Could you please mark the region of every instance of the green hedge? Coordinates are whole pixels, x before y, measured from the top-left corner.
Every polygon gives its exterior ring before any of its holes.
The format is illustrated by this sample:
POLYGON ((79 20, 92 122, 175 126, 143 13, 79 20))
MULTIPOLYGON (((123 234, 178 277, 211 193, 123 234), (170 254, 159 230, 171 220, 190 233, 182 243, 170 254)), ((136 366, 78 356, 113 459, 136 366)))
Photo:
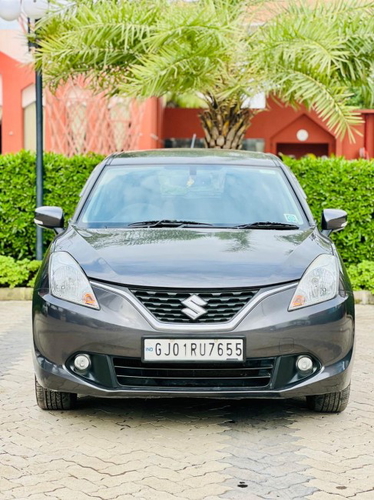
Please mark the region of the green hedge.
POLYGON ((41 261, 30 261, 26 259, 16 260, 11 257, 3 256, 0 255, 0 287, 10 287, 12 288, 16 286, 34 286, 34 281, 41 264, 41 261))
POLYGON ((356 265, 350 265, 347 270, 354 290, 367 290, 374 294, 374 261, 364 261, 356 265))
MULTIPOLYGON (((33 259, 35 255, 35 225, 33 221, 36 196, 35 185, 35 154, 24 151, 14 154, 0 155, 0 254, 20 259, 26 258, 33 259)), ((68 219, 71 216, 79 199, 79 194, 87 178, 95 166, 104 158, 98 155, 76 156, 69 158, 59 154, 47 153, 44 158, 45 173, 44 192, 44 204, 62 206, 68 219)), ((54 237, 52 231, 44 231, 46 244, 54 237)))
MULTIPOLYGON (((308 157, 301 160, 285 158, 285 162, 289 165, 298 178, 308 197, 308 201, 316 219, 320 220, 322 208, 342 208, 348 212, 349 223, 346 229, 333 237, 346 263, 355 264, 365 260, 373 260, 374 252, 374 162, 364 160, 348 161, 341 158, 321 159, 308 157)), ((33 223, 35 200, 35 154, 23 151, 16 154, 0 155, 0 254, 11 256, 17 259, 34 258, 35 252, 35 227, 33 223)), ((48 152, 45 156, 45 204, 61 206, 64 210, 67 218, 71 216, 78 201, 80 192, 87 178, 96 164, 101 161, 102 156, 98 155, 77 156, 70 158, 48 152)), ((46 243, 53 237, 52 232, 45 231, 46 243)))
POLYGON ((344 231, 331 235, 346 264, 355 264, 365 260, 373 260, 374 256, 374 161, 358 160, 351 161, 340 158, 334 158, 324 159, 312 157, 306 157, 300 160, 296 160, 285 157, 284 161, 290 167, 297 177, 307 195, 309 204, 316 220, 320 221, 322 210, 326 208, 336 208, 345 210, 348 214, 348 225, 344 231))

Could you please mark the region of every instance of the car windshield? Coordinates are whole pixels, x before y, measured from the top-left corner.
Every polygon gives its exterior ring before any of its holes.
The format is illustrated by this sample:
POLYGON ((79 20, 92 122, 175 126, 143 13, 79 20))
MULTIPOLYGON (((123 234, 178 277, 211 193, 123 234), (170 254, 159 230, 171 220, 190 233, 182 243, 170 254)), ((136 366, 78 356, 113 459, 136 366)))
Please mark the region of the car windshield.
POLYGON ((91 228, 114 227, 162 227, 175 225, 186 226, 195 224, 207 227, 229 227, 242 226, 243 229, 252 224, 258 229, 282 229, 296 229, 307 224, 303 210, 281 168, 225 165, 175 165, 155 165, 109 166, 104 169, 87 199, 79 216, 78 225, 91 228), (270 223, 265 225, 255 223, 270 223))

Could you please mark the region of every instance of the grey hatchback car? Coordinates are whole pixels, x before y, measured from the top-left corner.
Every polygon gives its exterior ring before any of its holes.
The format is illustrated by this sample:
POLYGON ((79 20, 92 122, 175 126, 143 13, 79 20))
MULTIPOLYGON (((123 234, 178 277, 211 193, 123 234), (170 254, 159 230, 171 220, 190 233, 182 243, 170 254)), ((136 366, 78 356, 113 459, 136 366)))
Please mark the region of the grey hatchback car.
POLYGON ((308 206, 304 192, 289 169, 274 155, 232 151, 171 149, 113 154, 95 168, 85 186, 73 217, 65 227, 63 211, 58 207, 41 207, 36 210, 35 221, 40 227, 53 229, 57 234, 45 257, 36 281, 33 299, 33 323, 36 399, 41 409, 72 409, 79 395, 117 398, 186 397, 237 398, 277 398, 305 397, 309 408, 323 412, 341 412, 348 403, 354 346, 354 301, 349 279, 329 234, 344 229, 348 216, 343 210, 324 209, 319 229, 308 206))

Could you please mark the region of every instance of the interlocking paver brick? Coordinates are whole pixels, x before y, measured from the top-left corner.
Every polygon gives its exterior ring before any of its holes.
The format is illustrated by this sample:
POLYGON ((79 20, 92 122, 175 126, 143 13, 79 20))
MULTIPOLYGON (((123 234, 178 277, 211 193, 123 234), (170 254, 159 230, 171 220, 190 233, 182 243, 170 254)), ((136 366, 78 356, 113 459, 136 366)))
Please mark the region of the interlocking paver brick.
POLYGON ((68 488, 59 488, 47 494, 50 498, 55 498, 61 500, 91 500, 96 497, 86 494, 87 493, 81 491, 68 488))
POLYGON ((34 484, 25 486, 20 486, 16 487, 10 492, 15 498, 20 499, 25 499, 29 496, 33 494, 42 494, 52 493, 62 486, 46 479, 43 483, 34 484))
POLYGON ((33 494, 26 498, 29 500, 49 500, 52 498, 43 493, 44 494, 33 494))
POLYGON ((118 487, 106 488, 99 489, 94 495, 104 500, 121 499, 123 496, 133 494, 139 492, 142 488, 141 484, 137 483, 125 483, 118 487))
POLYGON ((301 399, 286 401, 136 400, 113 400, 80 398, 78 410, 70 412, 43 412, 36 406, 33 391, 33 370, 30 352, 31 338, 30 303, 23 302, 0 303, 0 477, 0 500, 93 500, 209 500, 232 499, 238 500, 281 499, 337 500, 347 498, 358 500, 374 500, 374 458, 373 453, 374 421, 374 381, 372 377, 374 306, 358 306, 356 366, 353 375, 351 403, 342 415, 321 415, 309 412, 301 399))

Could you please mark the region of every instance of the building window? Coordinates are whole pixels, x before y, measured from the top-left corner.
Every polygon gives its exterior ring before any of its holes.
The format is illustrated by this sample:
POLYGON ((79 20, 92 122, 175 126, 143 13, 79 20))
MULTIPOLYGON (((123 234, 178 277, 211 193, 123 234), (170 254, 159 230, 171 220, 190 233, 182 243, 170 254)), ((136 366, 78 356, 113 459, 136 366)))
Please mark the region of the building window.
POLYGON ((24 120, 23 119, 24 127, 24 142, 23 146, 25 150, 34 151, 36 150, 36 106, 34 101, 26 106, 23 110, 24 120))
MULTIPOLYGON (((169 138, 164 140, 164 147, 167 148, 190 148, 192 144, 192 138, 169 138)), ((194 144, 194 148, 205 148, 203 139, 196 138, 194 144)))
POLYGON ((265 150, 265 140, 263 139, 244 139, 243 142, 243 150, 259 152, 264 152, 265 150))
MULTIPOLYGON (((31 151, 36 151, 36 114, 35 91, 35 86, 36 85, 32 84, 22 90, 22 96, 23 120, 23 149, 31 151)), ((43 120, 44 128, 44 138, 45 136, 45 124, 43 120)), ((44 109, 44 99, 43 101, 43 111, 44 109)))

